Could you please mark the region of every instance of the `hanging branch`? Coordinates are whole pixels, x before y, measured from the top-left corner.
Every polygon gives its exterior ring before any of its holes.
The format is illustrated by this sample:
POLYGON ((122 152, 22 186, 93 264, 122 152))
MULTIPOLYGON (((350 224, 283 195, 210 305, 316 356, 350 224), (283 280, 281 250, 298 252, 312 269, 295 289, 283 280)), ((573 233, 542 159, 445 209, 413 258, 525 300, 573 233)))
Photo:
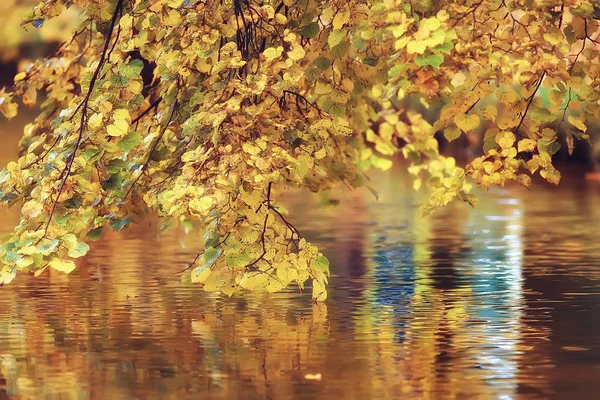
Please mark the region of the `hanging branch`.
POLYGON ((42 237, 46 236, 61 195, 63 192, 67 181, 71 173, 72 167, 83 138, 85 127, 87 120, 87 112, 88 106, 94 86, 99 76, 100 71, 106 60, 111 40, 117 20, 123 5, 123 0, 118 0, 115 10, 112 17, 109 30, 100 59, 91 79, 88 90, 83 101, 77 108, 82 110, 77 139, 72 153, 69 157, 66 165, 61 174, 62 180, 56 198, 53 203, 44 231, 44 235, 42 237))

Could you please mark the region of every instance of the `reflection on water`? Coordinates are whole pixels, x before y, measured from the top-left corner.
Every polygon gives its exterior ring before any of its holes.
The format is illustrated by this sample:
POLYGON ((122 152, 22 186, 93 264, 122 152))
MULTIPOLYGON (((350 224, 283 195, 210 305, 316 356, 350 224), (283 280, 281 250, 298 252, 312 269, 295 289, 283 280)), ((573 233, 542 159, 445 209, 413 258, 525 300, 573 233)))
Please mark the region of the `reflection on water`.
MULTIPOLYGON (((397 175, 388 174, 374 180, 382 192, 378 203, 367 193, 340 194, 341 204, 336 208, 325 208, 309 195, 287 196, 302 229, 331 257, 333 274, 328 304, 315 304, 294 289, 278 294, 243 294, 229 298, 200 291, 198 286, 182 284, 175 274, 195 254, 195 238, 175 231, 155 237, 155 221, 149 221, 126 233, 106 235, 73 275, 45 274, 37 279, 21 276, 0 291, 0 398, 110 399, 263 398, 503 398, 587 398, 600 389, 600 247, 597 229, 600 222, 597 188, 575 183, 555 189, 543 185, 530 192, 506 188, 484 196, 475 211, 458 204, 422 221, 414 215, 420 200, 397 175), (306 375, 321 373, 321 379, 306 380, 306 375)), ((6 231, 17 221, 18 209, 1 214, 0 230, 6 231)))

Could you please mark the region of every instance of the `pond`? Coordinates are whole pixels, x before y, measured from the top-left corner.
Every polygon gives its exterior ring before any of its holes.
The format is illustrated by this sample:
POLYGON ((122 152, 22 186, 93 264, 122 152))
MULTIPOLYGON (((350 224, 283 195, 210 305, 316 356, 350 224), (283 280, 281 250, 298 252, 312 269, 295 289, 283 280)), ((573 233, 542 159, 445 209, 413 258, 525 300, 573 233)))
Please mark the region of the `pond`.
MULTIPOLYGON (((107 234, 70 276, 46 273, 37 278, 22 276, 0 290, 0 399, 178 399, 191 398, 230 399, 499 398, 589 398, 600 389, 600 199, 598 186, 575 176, 565 177, 559 188, 539 184, 530 192, 516 187, 481 193, 481 203, 473 210, 462 204, 453 205, 425 220, 415 214, 423 196, 413 193, 408 180, 398 171, 373 176, 373 186, 380 190, 379 202, 366 190, 333 194, 339 205, 323 205, 312 194, 289 192, 285 195, 291 211, 290 219, 330 257, 332 273, 329 300, 323 304, 312 304, 309 292, 302 294, 293 288, 278 294, 241 293, 230 297, 205 293, 199 286, 181 283, 178 273, 195 255, 198 235, 174 230, 156 236, 157 221, 151 219, 119 234, 107 234)), ((18 220, 18 210, 11 209, 0 214, 0 230, 7 233, 18 220)), ((11 134, 0 148, 2 166, 15 152, 11 134)))

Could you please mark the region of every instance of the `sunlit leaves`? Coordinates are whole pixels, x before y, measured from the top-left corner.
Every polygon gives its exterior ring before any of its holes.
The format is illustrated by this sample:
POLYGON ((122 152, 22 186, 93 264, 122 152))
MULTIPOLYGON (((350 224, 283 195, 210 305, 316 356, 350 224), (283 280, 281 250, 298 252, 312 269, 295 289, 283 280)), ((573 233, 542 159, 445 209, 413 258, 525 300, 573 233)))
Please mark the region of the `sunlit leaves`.
MULTIPOLYGON (((373 167, 388 171, 400 151, 408 161, 414 189, 427 188, 432 195, 420 210, 424 216, 456 199, 475 206, 476 198, 469 191, 474 183, 486 188, 515 180, 528 187, 535 172, 554 184, 561 178, 551 161, 559 146, 557 127, 567 128, 566 145, 571 152, 577 139, 587 140, 589 124, 600 116, 595 80, 599 75, 596 54, 585 31, 598 28, 586 7, 564 3, 564 19, 528 2, 449 2, 436 6, 429 2, 336 2, 284 0, 283 5, 262 1, 237 2, 162 0, 139 2, 78 2, 83 12, 82 33, 67 41, 56 57, 31 64, 17 76, 14 93, 0 92, 0 113, 9 118, 17 113, 17 97, 25 104, 36 104, 38 93, 45 98, 40 117, 26 128, 21 149, 23 156, 0 173, 0 196, 5 204, 22 204, 22 221, 0 246, 0 261, 5 264, 0 280, 10 281, 16 271, 41 271, 52 262, 66 273, 73 268, 58 261, 83 256, 89 249, 82 239, 97 240, 106 226, 120 232, 148 212, 159 214, 161 231, 181 222, 187 232, 199 227, 204 232, 195 261, 185 270, 191 281, 231 296, 238 289, 274 291, 312 281, 314 300, 325 300, 330 263, 315 247, 302 238, 275 199, 284 184, 319 192, 336 186, 355 187, 366 185, 365 171, 373 167), (436 132, 453 142, 465 133, 469 141, 482 134, 483 154, 463 167, 441 154, 436 132), (428 120, 414 110, 414 104, 432 111, 441 107, 438 120, 428 120)), ((33 10, 33 21, 54 15, 45 4, 33 10)))

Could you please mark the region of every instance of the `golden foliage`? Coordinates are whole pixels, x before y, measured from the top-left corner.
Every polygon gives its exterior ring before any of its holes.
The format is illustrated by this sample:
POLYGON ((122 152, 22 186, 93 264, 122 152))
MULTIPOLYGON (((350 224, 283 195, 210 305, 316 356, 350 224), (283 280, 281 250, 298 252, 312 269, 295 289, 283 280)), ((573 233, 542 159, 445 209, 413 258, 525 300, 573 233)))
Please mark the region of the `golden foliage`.
MULTIPOLYGON (((27 66, 15 79, 15 93, 0 92, 0 111, 9 118, 16 114, 15 94, 29 105, 36 103, 38 90, 43 93, 42 113, 26 128, 21 144, 24 155, 0 172, 0 199, 6 204, 23 203, 23 220, 1 245, 2 282, 8 282, 16 271, 35 271, 49 266, 67 272, 73 269, 69 260, 86 254, 85 240, 96 240, 107 225, 118 232, 150 209, 165 219, 203 227, 205 248, 188 268, 192 281, 202 283, 207 290, 231 294, 240 288, 277 291, 293 283, 301 287, 312 278, 314 300, 325 300, 330 265, 317 248, 303 239, 274 198, 281 183, 320 191, 342 183, 351 188, 365 185, 361 169, 389 169, 401 143, 407 143, 400 151, 410 162, 416 190, 426 181, 433 194, 421 211, 424 216, 456 199, 475 205, 477 199, 468 192, 473 182, 488 188, 513 179, 527 186, 535 172, 554 184, 561 178, 551 161, 559 146, 553 124, 568 123, 571 150, 574 138, 586 139, 587 120, 598 115, 597 10, 589 1, 565 2, 563 6, 515 1, 443 1, 413 9, 411 2, 397 0, 357 1, 231 1, 157 0, 149 1, 97 0, 76 2, 85 15, 74 35, 55 56, 27 66), (484 153, 462 169, 453 158, 441 156, 434 134, 442 130, 449 141, 485 126, 484 153), (425 105, 436 99, 446 102, 437 121, 432 125, 419 114, 401 109, 403 97, 418 96, 425 105)), ((71 1, 48 0, 34 10, 28 21, 37 24, 64 11, 71 1)))

